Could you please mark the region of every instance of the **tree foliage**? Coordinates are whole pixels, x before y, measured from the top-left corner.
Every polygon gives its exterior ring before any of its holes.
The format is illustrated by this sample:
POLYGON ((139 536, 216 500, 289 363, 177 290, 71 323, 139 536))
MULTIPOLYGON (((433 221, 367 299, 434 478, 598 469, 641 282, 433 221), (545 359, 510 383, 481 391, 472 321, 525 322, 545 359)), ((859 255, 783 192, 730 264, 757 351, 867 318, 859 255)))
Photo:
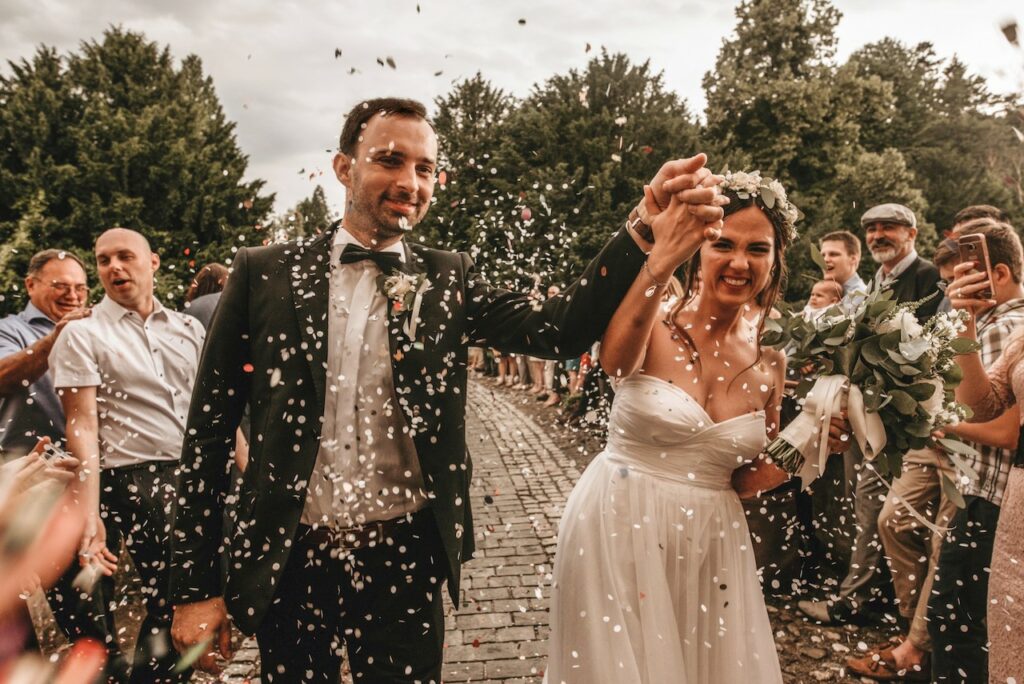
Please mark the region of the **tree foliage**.
MULTIPOLYGON (((158 296, 176 305, 197 263, 229 259, 236 246, 261 237, 252 230, 269 211, 274 197, 261 195, 263 180, 244 181, 247 159, 237 145, 233 123, 228 121, 198 57, 189 55, 176 68, 169 50, 146 40, 143 35, 115 27, 107 30, 100 41, 83 43, 78 52, 63 56, 43 45, 32 58, 9 64, 11 74, 0 78, 0 237, 5 245, 0 257, 0 278, 8 293, 18 286, 32 250, 58 246, 88 255, 98 234, 113 225, 133 228, 146 235, 164 262, 157 280, 158 296), (24 240, 26 226, 30 227, 30 240, 24 240)), ((20 297, 7 297, 0 305, 7 311, 21 307, 20 297)))
POLYGON ((434 216, 422 231, 446 246, 471 251, 484 273, 496 281, 520 287, 568 281, 592 257, 642 195, 642 186, 669 157, 689 155, 697 148, 698 128, 684 103, 664 86, 661 74, 653 71, 648 63, 632 64, 625 55, 601 52, 582 70, 554 76, 536 86, 527 98, 518 102, 493 87, 479 75, 457 85, 449 96, 438 100, 436 123, 441 142, 446 182, 440 186, 434 216))

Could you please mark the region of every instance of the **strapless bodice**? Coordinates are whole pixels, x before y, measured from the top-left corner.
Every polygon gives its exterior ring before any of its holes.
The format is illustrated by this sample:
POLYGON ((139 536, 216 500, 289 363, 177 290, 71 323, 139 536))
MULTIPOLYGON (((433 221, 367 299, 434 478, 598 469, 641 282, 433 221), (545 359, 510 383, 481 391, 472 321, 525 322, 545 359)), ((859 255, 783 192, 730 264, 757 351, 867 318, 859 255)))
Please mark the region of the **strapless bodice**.
POLYGON ((636 374, 618 383, 610 415, 606 456, 623 465, 657 477, 714 489, 729 489, 732 471, 741 465, 752 460, 764 447, 766 440, 764 411, 740 415, 721 422, 713 421, 702 406, 680 387, 656 377, 636 374))

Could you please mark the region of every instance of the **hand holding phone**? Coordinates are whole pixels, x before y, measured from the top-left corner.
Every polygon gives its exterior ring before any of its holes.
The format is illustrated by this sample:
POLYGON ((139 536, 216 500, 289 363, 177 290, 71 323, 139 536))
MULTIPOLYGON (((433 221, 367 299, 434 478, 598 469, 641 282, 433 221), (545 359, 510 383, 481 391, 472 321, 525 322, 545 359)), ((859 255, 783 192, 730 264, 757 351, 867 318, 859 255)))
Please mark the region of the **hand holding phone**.
POLYGON ((994 296, 991 288, 992 278, 992 272, 985 235, 978 233, 962 235, 958 238, 958 244, 961 263, 974 262, 976 271, 985 271, 989 286, 973 295, 975 299, 989 300, 994 296))

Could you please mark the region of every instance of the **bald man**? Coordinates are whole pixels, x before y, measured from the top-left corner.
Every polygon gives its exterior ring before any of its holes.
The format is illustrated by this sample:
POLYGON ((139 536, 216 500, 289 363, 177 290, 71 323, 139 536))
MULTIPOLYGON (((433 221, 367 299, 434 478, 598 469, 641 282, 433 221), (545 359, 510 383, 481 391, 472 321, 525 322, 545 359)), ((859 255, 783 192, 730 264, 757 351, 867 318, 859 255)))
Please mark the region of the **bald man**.
POLYGON ((166 309, 154 296, 153 283, 160 261, 142 234, 117 227, 103 233, 95 243, 96 267, 106 295, 87 318, 70 322, 53 347, 50 359, 54 382, 64 407, 68 449, 86 465, 89 516, 79 555, 80 563, 108 576, 113 571, 122 538, 142 579, 147 614, 138 639, 130 682, 186 682, 191 671, 172 672, 178 658, 169 637, 172 614, 166 595, 171 515, 188 407, 205 331, 195 318, 166 309))

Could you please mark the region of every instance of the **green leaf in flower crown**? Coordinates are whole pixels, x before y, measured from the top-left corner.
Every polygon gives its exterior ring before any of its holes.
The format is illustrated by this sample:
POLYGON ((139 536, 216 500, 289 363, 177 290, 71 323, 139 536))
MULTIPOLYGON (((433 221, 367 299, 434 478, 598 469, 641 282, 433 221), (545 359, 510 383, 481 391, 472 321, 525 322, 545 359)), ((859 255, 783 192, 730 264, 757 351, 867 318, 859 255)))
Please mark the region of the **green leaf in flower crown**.
POLYGON ((976 350, 979 346, 977 342, 968 338, 960 337, 955 337, 950 342, 950 347, 956 355, 970 352, 976 350))
POLYGON ((913 415, 917 407, 918 403, 913 397, 901 390, 891 390, 888 394, 892 404, 899 412, 905 415, 913 415))
POLYGON ((944 472, 941 476, 941 487, 944 494, 948 500, 961 509, 965 508, 966 504, 961 493, 960 493, 955 484, 944 472))
POLYGON ((760 187, 760 196, 762 201, 768 209, 772 209, 774 207, 776 200, 776 194, 766 186, 760 187))
POLYGON ((819 249, 812 241, 809 245, 811 257, 812 261, 820 268, 823 273, 826 269, 826 265, 819 249))

